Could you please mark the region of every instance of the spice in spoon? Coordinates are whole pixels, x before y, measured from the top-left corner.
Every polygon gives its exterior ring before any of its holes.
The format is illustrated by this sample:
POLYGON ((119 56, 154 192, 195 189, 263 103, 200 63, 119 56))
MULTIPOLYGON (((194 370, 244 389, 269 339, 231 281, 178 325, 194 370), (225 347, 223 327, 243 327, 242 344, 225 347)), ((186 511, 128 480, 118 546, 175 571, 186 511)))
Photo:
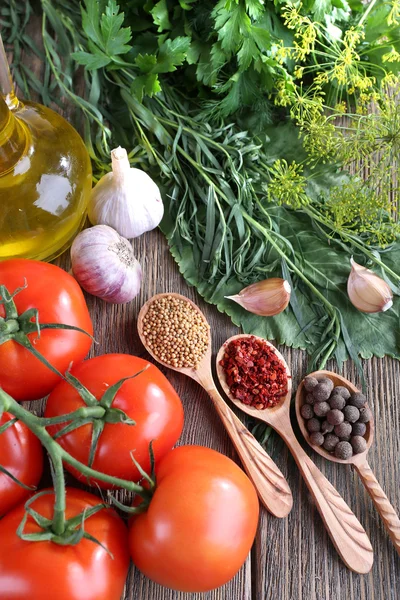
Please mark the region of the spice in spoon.
POLYGON ((197 368, 207 349, 209 342, 209 327, 200 314, 189 301, 168 295, 154 300, 150 305, 143 319, 143 332, 148 346, 154 355, 162 361, 176 368, 197 368))
POLYGON ((272 348, 264 341, 251 336, 234 339, 228 344, 220 364, 224 371, 227 384, 233 397, 238 400, 259 410, 276 406, 287 393, 288 387, 288 378, 285 367, 272 348))

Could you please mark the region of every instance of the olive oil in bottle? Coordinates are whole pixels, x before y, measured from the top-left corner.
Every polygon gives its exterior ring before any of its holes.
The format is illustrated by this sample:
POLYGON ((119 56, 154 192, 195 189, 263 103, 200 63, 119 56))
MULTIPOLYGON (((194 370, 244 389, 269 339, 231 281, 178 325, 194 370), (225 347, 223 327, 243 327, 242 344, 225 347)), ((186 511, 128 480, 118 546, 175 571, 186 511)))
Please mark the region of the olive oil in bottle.
POLYGON ((55 112, 39 104, 28 102, 23 104, 15 97, 2 44, 0 39, 0 251, 0 260, 19 257, 43 260, 50 260, 67 248, 84 223, 91 187, 91 167, 89 155, 80 136, 66 120, 55 112))

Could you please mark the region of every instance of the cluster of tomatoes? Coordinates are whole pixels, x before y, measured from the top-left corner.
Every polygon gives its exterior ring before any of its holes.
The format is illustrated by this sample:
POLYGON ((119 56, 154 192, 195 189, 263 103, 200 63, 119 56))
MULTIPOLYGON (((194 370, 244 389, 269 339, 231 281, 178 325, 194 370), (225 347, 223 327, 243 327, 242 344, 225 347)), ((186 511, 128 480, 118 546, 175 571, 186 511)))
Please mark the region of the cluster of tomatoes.
MULTIPOLYGON (((22 421, 17 421, 0 433, 0 465, 9 472, 0 472, 0 600, 119 600, 123 591, 131 558, 136 567, 156 582, 180 591, 206 591, 222 585, 234 576, 244 562, 253 542, 258 520, 258 500, 252 483, 233 461, 213 450, 197 446, 182 446, 172 450, 183 429, 183 407, 175 390, 157 367, 138 357, 119 354, 106 354, 83 362, 92 342, 91 338, 78 330, 43 328, 39 336, 36 331, 28 336, 36 351, 60 372, 64 374, 73 363, 71 373, 98 400, 113 385, 147 367, 139 376, 125 381, 115 396, 112 406, 124 412, 135 424, 104 422, 91 468, 114 477, 137 482, 142 478, 136 464, 150 472, 149 444, 154 449, 156 485, 146 511, 132 517, 127 525, 113 508, 104 508, 84 521, 85 532, 94 539, 82 538, 76 545, 60 544, 50 540, 30 541, 28 535, 40 532, 41 528, 31 515, 27 515, 22 538, 17 531, 25 516, 25 502, 29 491, 10 478, 9 473, 26 486, 37 486, 42 478, 43 450, 40 442, 22 421)), ((12 299, 19 315, 34 308, 38 310, 40 324, 59 323, 73 326, 92 334, 92 324, 83 294, 75 280, 61 269, 53 265, 28 260, 13 260, 0 263, 0 284, 11 293, 19 289, 12 299)), ((69 414, 86 405, 76 388, 53 372, 30 351, 12 337, 0 344, 0 387, 17 401, 38 399, 48 395, 45 412, 46 418, 69 414)), ((74 458, 88 465, 94 423, 88 422, 56 438, 57 442, 74 458)), ((67 486, 65 518, 70 519, 99 504, 99 497, 81 489, 67 486)), ((30 508, 50 521, 54 515, 54 493, 47 493, 34 499, 30 508)), ((86 484, 107 489, 110 485, 99 480, 88 480, 76 469, 65 463, 71 473, 86 484)), ((0 428, 12 419, 13 414, 4 413, 0 420, 0 428)), ((53 437, 65 424, 49 426, 48 431, 53 437)), ((0 317, 5 320, 4 301, 0 308, 0 317)))

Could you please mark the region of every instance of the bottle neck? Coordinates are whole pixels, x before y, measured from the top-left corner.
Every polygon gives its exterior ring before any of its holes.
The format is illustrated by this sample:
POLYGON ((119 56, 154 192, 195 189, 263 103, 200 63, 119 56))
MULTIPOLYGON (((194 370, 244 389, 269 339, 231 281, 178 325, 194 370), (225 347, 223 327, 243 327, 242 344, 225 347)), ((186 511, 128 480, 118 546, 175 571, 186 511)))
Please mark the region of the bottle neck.
POLYGON ((21 122, 13 113, 8 106, 3 96, 0 94, 0 175, 12 169, 25 152, 27 145, 27 137, 24 126, 21 122))

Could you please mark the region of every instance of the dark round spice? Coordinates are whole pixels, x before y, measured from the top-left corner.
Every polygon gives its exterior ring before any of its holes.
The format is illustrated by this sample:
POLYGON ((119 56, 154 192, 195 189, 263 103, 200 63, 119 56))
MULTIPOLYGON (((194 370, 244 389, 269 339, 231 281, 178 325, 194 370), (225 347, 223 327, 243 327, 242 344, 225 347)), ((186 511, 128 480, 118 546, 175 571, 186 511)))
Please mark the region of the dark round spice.
POLYGON ((329 399, 329 398, 331 391, 330 386, 325 382, 320 382, 313 390, 313 395, 317 402, 323 402, 329 399))
POLYGON ((328 403, 326 402, 317 402, 314 406, 314 413, 319 417, 324 417, 330 411, 330 407, 328 403))
POLYGON ((366 402, 366 398, 362 393, 358 392, 352 394, 351 395, 348 401, 348 404, 356 407, 359 409, 365 406, 366 402))
POLYGON ((311 419, 307 421, 306 425, 307 429, 310 433, 319 432, 320 430, 321 425, 319 420, 316 418, 311 418, 311 419))
POLYGON ((319 383, 322 383, 326 385, 330 390, 330 392, 332 392, 334 388, 334 384, 332 380, 330 378, 326 377, 321 377, 323 378, 319 378, 319 383))
POLYGON ((334 390, 331 395, 328 401, 332 409, 336 409, 341 410, 345 407, 346 403, 346 401, 343 396, 339 394, 334 390))
POLYGON ((306 395, 305 402, 310 405, 314 405, 316 401, 312 393, 307 393, 306 395))
POLYGON ((372 417, 372 414, 369 408, 370 407, 359 408, 359 416, 358 421, 361 423, 366 423, 370 421, 372 417))
POLYGON ((332 452, 337 444, 339 443, 339 439, 336 435, 329 433, 325 436, 325 440, 323 445, 324 449, 330 452, 332 452))
POLYGON ((334 453, 335 453, 336 458, 343 460, 345 460, 349 458, 353 455, 353 449, 350 443, 346 441, 340 441, 335 447, 334 453))
POLYGON ((363 436, 353 436, 350 442, 352 446, 354 454, 357 454, 365 451, 367 447, 367 443, 363 436))
POLYGON ((334 427, 334 432, 341 440, 345 439, 350 438, 350 437, 352 433, 352 426, 349 422, 345 421, 334 427))
POLYGON ((364 436, 366 432, 366 425, 365 423, 357 422, 352 425, 352 435, 357 436, 364 436))
POLYGON ((223 369, 229 390, 233 397, 247 405, 252 406, 260 410, 276 406, 287 393, 288 389, 288 379, 285 367, 276 354, 273 348, 264 341, 253 336, 234 339, 226 346, 223 357, 219 363, 223 369))
POLYGON ((324 436, 319 432, 313 432, 310 436, 310 443, 316 446, 321 446, 324 442, 324 436))
POLYGON ((343 422, 344 420, 344 416, 343 412, 337 409, 332 409, 327 413, 326 417, 328 422, 333 425, 337 425, 343 422))
POLYGON ((333 431, 334 427, 335 426, 331 424, 326 420, 322 422, 321 428, 321 432, 324 433, 330 433, 333 431))
POLYGON ((332 393, 341 395, 346 401, 350 396, 350 392, 346 387, 342 386, 336 386, 333 391, 332 393))
POLYGON ((312 406, 308 404, 305 404, 301 407, 300 412, 301 414, 304 419, 311 419, 314 415, 314 411, 312 406))
POLYGON ((311 392, 318 384, 318 380, 314 377, 310 376, 306 376, 304 380, 304 388, 305 388, 307 392, 311 392))
POLYGON ((359 409, 352 405, 347 405, 343 410, 343 415, 344 413, 345 420, 351 423, 355 423, 359 419, 360 415, 359 409))

